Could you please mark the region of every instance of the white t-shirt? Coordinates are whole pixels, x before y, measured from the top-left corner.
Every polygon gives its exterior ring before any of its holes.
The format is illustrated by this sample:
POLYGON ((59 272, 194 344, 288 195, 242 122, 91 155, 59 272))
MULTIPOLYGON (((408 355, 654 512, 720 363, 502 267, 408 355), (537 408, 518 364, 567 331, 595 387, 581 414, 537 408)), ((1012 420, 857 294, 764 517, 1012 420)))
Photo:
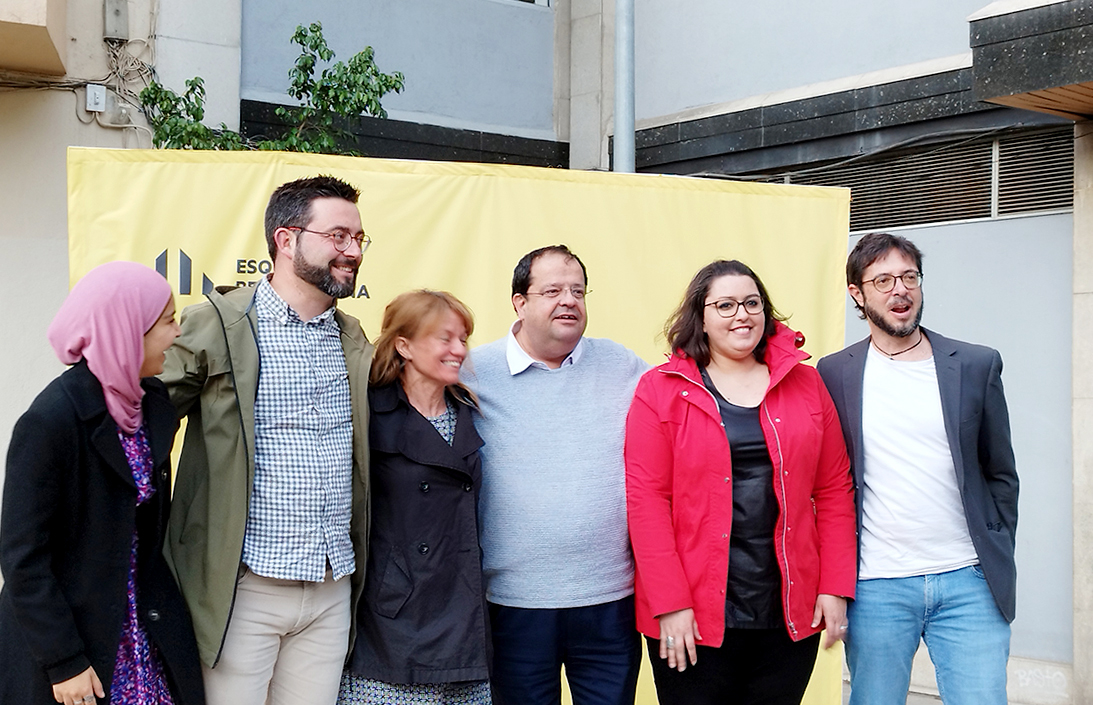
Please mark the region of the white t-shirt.
POLYGON ((970 537, 957 482, 956 472, 945 429, 934 357, 921 361, 898 361, 887 358, 870 346, 863 379, 863 439, 864 461, 863 511, 859 579, 908 577, 949 571, 979 563, 970 537))

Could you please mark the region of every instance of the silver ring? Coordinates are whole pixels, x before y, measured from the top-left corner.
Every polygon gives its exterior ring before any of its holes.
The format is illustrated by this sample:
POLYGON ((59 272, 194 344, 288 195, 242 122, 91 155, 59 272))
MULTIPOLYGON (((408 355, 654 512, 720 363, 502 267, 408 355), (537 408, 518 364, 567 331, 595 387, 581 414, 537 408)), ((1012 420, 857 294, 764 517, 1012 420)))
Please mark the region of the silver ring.
POLYGON ((666 637, 666 644, 668 648, 673 648, 674 646, 674 638, 673 636, 670 636, 666 637))
POLYGON ((88 703, 93 702, 95 701, 95 697, 93 694, 84 697, 80 700, 75 702, 84 702, 88 703))

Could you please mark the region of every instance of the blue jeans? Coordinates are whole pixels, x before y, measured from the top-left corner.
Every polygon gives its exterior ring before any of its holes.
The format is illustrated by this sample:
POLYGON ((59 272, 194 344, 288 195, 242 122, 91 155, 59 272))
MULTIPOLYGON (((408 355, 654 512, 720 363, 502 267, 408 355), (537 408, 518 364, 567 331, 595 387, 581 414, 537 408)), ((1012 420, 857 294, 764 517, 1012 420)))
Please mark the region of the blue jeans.
POLYGON ((620 600, 593 606, 559 609, 526 609, 489 604, 494 650, 494 662, 491 677, 495 705, 559 705, 561 701, 561 669, 564 665, 574 705, 633 705, 641 657, 640 636, 635 627, 634 597, 630 596, 620 600))
POLYGON ((858 580, 855 600, 849 603, 846 650, 851 679, 850 705, 904 705, 908 693, 913 656, 923 638, 936 671, 939 692, 945 705, 1006 705, 1006 666, 1009 653, 1010 627, 998 609, 979 566, 972 566, 950 572, 905 578, 858 580))

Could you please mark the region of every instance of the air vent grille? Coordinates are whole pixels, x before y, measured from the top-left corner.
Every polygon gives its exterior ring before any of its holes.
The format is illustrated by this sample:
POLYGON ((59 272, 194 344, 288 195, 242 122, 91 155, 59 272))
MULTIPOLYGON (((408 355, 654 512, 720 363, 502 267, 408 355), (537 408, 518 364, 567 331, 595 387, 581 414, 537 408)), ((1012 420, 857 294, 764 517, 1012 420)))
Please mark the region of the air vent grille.
POLYGON ((861 231, 1073 208, 1073 135, 1071 127, 1054 130, 939 146, 914 152, 789 175, 788 180, 782 175, 772 175, 765 180, 796 184, 849 187, 852 191, 850 231, 861 231))
POLYGON ((1067 130, 1022 137, 999 139, 999 159, 998 214, 1003 215, 1073 207, 1073 180, 1074 164, 1073 135, 1071 130, 1067 130))

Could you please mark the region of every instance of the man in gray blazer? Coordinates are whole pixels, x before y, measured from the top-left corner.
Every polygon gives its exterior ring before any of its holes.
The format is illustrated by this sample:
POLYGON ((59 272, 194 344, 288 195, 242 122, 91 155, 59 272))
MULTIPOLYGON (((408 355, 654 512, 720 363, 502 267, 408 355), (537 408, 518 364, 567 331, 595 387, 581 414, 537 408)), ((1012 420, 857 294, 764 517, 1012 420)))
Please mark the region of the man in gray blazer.
POLYGON ((885 705, 906 702, 913 656, 923 638, 935 666, 939 691, 946 704, 1005 705, 1010 623, 1014 617, 1016 572, 1014 558, 1018 481, 1001 378, 1002 359, 996 350, 949 339, 922 328, 922 255, 908 239, 878 232, 864 236, 850 254, 847 266, 848 291, 863 318, 869 323, 870 337, 819 361, 818 368, 838 410, 855 477, 859 544, 858 595, 848 608, 847 660, 851 674, 851 705, 885 705))

